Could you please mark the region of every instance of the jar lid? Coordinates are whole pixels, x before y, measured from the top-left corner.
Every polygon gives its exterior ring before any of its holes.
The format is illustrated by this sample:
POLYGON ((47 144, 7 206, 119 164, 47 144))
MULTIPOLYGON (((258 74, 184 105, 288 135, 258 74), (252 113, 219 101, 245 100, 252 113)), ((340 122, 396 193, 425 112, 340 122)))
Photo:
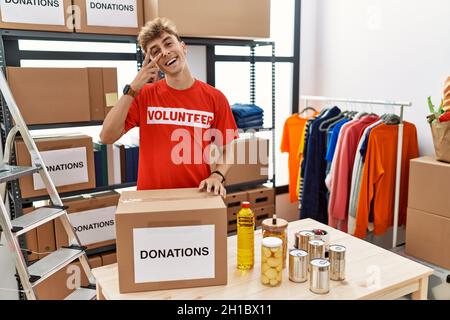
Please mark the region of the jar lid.
POLYGON ((281 239, 274 237, 267 237, 262 239, 262 244, 264 247, 273 248, 281 247, 283 242, 282 241, 281 239))
POLYGON ((308 256, 308 253, 306 251, 298 249, 293 249, 289 251, 289 254, 296 257, 303 257, 308 256))
POLYGON ((312 266, 319 267, 328 267, 330 266, 330 262, 328 260, 324 259, 314 259, 310 262, 312 266))
POLYGON ((321 246, 325 245, 325 242, 321 240, 311 240, 310 239, 309 244, 316 246, 321 246))
POLYGON ((304 236, 308 236, 313 237, 315 235, 312 231, 308 230, 303 230, 296 233, 299 235, 304 236))
POLYGON ((288 224, 289 223, 285 220, 280 218, 276 218, 276 224, 273 224, 274 219, 270 218, 269 219, 265 219, 262 223, 262 229, 276 232, 280 232, 287 228, 288 224))
POLYGON ((345 252, 346 250, 346 248, 344 246, 340 245, 331 245, 329 248, 330 251, 341 252, 345 252))

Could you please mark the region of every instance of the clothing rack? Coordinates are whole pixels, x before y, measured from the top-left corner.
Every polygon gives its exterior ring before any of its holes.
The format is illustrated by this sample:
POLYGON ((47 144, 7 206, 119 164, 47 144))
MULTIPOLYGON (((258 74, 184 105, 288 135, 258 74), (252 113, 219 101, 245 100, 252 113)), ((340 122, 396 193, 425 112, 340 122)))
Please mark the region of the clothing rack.
POLYGON ((404 108, 413 106, 411 102, 390 101, 374 100, 350 99, 342 98, 338 98, 322 96, 301 96, 300 99, 305 101, 305 107, 309 107, 308 106, 309 101, 315 101, 338 102, 351 103, 382 106, 392 106, 400 108, 400 119, 398 133, 397 153, 396 168, 395 195, 394 214, 393 233, 392 248, 395 248, 397 245, 398 227, 398 222, 400 198, 401 167, 402 154, 403 142, 403 120, 404 108))

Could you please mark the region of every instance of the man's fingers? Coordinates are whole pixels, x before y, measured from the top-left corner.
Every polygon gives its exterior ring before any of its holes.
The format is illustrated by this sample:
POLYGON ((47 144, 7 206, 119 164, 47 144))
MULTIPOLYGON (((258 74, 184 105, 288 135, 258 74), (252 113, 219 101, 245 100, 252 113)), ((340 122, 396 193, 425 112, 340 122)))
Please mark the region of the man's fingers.
POLYGON ((150 63, 149 66, 151 68, 157 66, 157 62, 158 62, 162 55, 162 53, 160 53, 155 57, 154 58, 150 63))
POLYGON ((150 61, 150 55, 148 52, 145 56, 143 64, 143 66, 146 66, 150 61))
POLYGON ((214 185, 214 193, 215 195, 219 195, 221 184, 217 182, 215 182, 214 185))
POLYGON ((200 190, 204 189, 205 184, 205 180, 204 180, 200 183, 199 188, 200 190))
POLYGON ((208 193, 212 191, 211 188, 212 190, 213 184, 214 183, 209 182, 207 182, 207 191, 208 193))
POLYGON ((220 185, 220 194, 224 199, 226 196, 226 190, 223 185, 220 185))

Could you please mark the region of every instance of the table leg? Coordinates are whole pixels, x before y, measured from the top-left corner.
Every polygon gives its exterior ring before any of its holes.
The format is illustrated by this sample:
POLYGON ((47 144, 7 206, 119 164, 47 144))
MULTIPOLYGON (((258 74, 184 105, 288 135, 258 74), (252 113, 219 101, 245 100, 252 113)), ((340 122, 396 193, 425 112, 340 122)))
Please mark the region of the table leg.
POLYGON ((427 300, 428 294, 428 277, 424 277, 419 280, 419 290, 416 290, 418 291, 412 293, 412 299, 415 300, 427 300))
POLYGON ((101 287, 98 283, 98 281, 96 285, 97 296, 97 300, 106 300, 102 292, 102 288, 101 287))

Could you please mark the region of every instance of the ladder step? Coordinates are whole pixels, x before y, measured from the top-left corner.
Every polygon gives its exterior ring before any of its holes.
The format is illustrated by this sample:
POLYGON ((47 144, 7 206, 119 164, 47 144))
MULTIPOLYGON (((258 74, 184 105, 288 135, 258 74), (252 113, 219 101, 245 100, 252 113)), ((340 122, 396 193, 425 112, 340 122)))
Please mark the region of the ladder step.
POLYGON ((39 208, 12 221, 12 231, 17 237, 48 222, 64 214, 67 207, 55 206, 51 207, 45 207, 39 208))
POLYGON ((17 179, 18 178, 22 176, 31 175, 38 172, 42 168, 40 167, 22 167, 6 165, 4 165, 0 167, 0 183, 6 182, 17 179))
POLYGON ((84 252, 84 250, 80 249, 60 248, 60 249, 41 259, 29 267, 28 269, 31 280, 33 286, 35 286, 43 281, 59 270, 66 266, 73 261, 81 256, 84 252))
POLYGON ((65 300, 92 300, 96 299, 96 291, 95 289, 85 288, 79 288, 77 289, 64 299, 65 300))

